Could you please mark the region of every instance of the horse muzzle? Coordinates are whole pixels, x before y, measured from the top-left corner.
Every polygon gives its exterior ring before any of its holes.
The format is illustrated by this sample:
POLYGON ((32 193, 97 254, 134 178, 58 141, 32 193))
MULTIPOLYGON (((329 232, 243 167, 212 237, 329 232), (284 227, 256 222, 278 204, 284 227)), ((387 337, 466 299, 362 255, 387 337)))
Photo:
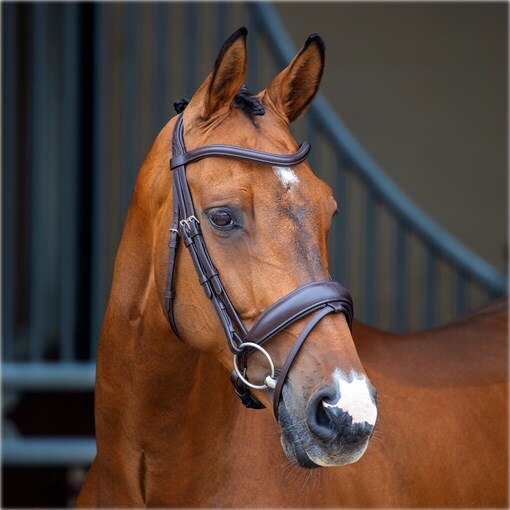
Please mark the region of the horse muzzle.
POLYGON ((304 411, 299 405, 293 405, 291 391, 285 388, 284 396, 278 410, 282 431, 282 446, 288 458, 306 469, 321 466, 339 466, 355 462, 363 455, 374 432, 377 413, 375 390, 364 376, 352 376, 350 381, 348 378, 342 380, 339 385, 324 387, 312 395, 304 411))

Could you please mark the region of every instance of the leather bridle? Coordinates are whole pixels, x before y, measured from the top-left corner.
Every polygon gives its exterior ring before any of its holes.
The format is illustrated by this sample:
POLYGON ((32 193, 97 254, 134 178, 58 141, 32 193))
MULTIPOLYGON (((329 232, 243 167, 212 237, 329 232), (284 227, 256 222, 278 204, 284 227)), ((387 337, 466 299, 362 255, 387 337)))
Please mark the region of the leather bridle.
POLYGON ((186 165, 207 157, 218 157, 233 158, 268 165, 291 167, 301 163, 308 157, 311 147, 308 142, 303 142, 294 154, 280 155, 229 145, 209 145, 186 151, 184 140, 183 118, 182 113, 177 120, 172 137, 172 157, 169 164, 172 174, 173 204, 173 225, 170 231, 169 248, 170 252, 165 293, 165 307, 173 331, 179 337, 173 310, 173 301, 175 297, 174 280, 176 254, 180 237, 188 249, 205 294, 212 302, 225 333, 229 347, 234 356, 234 368, 231 379, 236 392, 246 407, 263 409, 263 405, 248 388, 261 389, 274 388, 273 405, 274 416, 278 422, 278 407, 283 386, 293 362, 309 334, 319 321, 331 313, 343 313, 351 330, 353 318, 353 303, 349 291, 339 283, 331 280, 316 281, 302 285, 267 308, 256 320, 251 329, 247 331, 228 296, 209 254, 201 230, 200 223, 195 214, 194 206, 186 175, 186 165), (281 369, 276 372, 270 354, 261 346, 275 335, 298 320, 312 314, 311 318, 296 340, 281 369), (271 369, 263 384, 256 385, 246 379, 248 357, 258 350, 268 358, 271 369))

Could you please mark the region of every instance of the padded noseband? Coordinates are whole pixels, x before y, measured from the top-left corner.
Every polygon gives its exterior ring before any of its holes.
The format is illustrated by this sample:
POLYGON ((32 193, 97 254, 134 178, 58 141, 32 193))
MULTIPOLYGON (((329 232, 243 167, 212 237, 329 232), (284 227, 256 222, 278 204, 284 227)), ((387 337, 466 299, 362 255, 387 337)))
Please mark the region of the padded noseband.
MULTIPOLYGON (((212 301, 225 334, 229 348, 237 358, 237 367, 242 375, 246 374, 248 359, 257 349, 244 343, 251 343, 259 347, 293 323, 307 316, 313 315, 298 337, 279 372, 274 384, 273 407, 274 416, 278 422, 278 407, 284 383, 294 360, 309 334, 319 321, 331 313, 343 313, 351 330, 353 318, 353 303, 349 291, 339 283, 331 280, 316 281, 302 285, 270 306, 259 316, 250 330, 246 330, 224 288, 217 270, 214 266, 204 241, 199 221, 196 217, 192 198, 186 176, 186 165, 207 157, 227 157, 274 166, 295 166, 305 160, 311 148, 309 142, 304 142, 294 154, 282 155, 228 145, 207 145, 186 152, 183 134, 183 118, 181 113, 174 128, 172 138, 172 156, 171 160, 173 199, 173 225, 170 230, 168 271, 165 292, 165 307, 173 331, 179 337, 173 312, 173 302, 175 297, 174 278, 176 255, 180 237, 189 251, 200 282, 208 299, 212 301)), ((235 390, 245 406, 252 408, 264 407, 234 369, 230 377, 235 390)))

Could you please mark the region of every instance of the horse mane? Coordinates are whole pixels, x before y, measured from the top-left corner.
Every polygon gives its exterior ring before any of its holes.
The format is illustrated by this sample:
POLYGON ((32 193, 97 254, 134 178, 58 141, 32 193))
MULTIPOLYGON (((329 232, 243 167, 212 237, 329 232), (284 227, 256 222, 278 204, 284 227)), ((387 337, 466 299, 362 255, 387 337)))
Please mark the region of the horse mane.
MULTIPOLYGON (((242 85, 239 91, 234 98, 234 106, 243 110, 249 117, 260 116, 265 115, 265 110, 262 104, 245 85, 242 85)), ((186 108, 190 101, 188 98, 181 98, 174 102, 175 111, 179 114, 186 108)))

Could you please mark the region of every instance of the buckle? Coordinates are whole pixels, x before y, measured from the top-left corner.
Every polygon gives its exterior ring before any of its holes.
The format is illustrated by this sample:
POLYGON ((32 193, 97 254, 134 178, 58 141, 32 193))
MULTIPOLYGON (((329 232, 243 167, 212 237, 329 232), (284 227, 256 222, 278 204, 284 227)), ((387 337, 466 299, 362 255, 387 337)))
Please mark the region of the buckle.
POLYGON ((193 215, 192 215, 188 217, 188 218, 180 220, 179 224, 180 224, 182 228, 184 228, 189 232, 191 232, 191 221, 193 220, 197 223, 195 224, 200 224, 200 221, 193 215))

